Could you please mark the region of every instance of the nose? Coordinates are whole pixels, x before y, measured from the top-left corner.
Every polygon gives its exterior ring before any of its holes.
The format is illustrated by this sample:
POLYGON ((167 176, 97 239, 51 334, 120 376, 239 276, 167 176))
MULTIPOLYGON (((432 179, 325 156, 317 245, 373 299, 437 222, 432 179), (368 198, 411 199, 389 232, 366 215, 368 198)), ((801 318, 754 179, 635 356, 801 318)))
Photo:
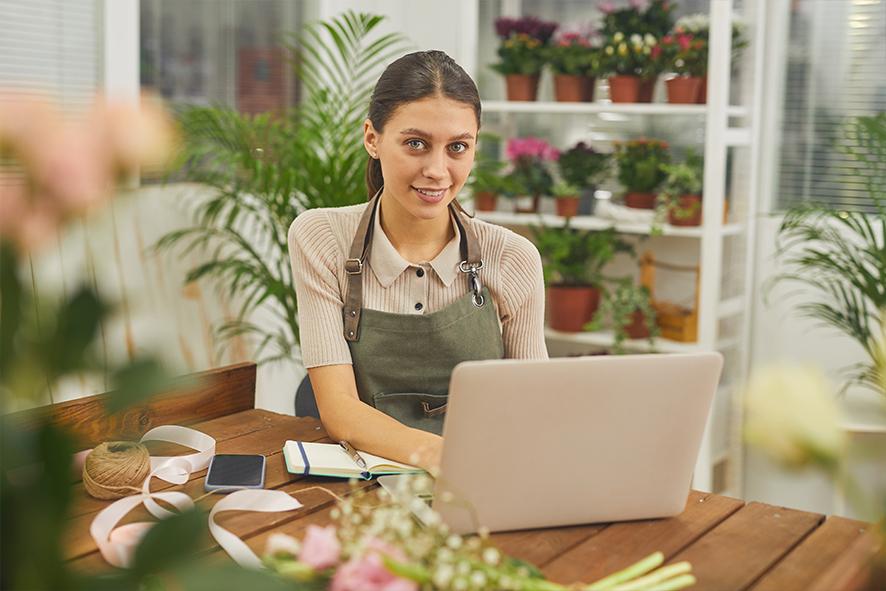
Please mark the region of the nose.
POLYGON ((437 181, 446 178, 447 174, 447 156, 444 150, 437 149, 430 152, 427 156, 423 164, 423 168, 422 173, 424 177, 437 181))

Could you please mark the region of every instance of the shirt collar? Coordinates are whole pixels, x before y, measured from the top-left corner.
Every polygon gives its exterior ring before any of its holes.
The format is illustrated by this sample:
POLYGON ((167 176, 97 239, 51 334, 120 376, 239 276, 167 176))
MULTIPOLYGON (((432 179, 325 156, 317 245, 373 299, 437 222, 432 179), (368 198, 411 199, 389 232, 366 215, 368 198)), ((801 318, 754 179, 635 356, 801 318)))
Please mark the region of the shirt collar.
MULTIPOLYGON (((377 210, 374 221, 373 233, 369 258, 369 264, 383 288, 389 288, 397 278, 409 267, 414 265, 402 257, 390 241, 381 227, 379 211, 377 210)), ((458 266, 461 260, 460 246, 461 234, 450 209, 450 219, 455 235, 429 264, 448 288, 457 276, 458 266)))

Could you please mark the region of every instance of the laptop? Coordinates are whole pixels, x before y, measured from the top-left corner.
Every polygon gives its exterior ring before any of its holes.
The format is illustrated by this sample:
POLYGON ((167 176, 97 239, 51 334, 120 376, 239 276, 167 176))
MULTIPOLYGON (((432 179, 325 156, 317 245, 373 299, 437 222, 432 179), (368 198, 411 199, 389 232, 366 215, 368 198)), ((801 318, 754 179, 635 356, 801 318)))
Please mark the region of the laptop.
MULTIPOLYGON (((721 353, 708 353, 601 356, 539 360, 494 360, 462 362, 454 368, 451 378, 440 471, 433 485, 431 507, 455 533, 472 533, 486 527, 491 532, 675 516, 685 509, 694 468, 723 364, 721 353)), ((402 476, 379 477, 379 483, 390 492, 402 491, 402 476)))

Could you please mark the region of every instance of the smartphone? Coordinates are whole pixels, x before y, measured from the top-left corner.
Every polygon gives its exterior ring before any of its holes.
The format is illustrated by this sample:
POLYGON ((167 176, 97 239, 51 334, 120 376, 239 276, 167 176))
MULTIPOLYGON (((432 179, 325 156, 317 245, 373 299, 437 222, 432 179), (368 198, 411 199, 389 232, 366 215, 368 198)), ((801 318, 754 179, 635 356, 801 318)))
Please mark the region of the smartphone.
POLYGON ((205 491, 217 491, 224 492, 245 489, 259 489, 264 488, 265 478, 265 459, 264 455, 244 454, 217 454, 211 459, 204 485, 205 491))

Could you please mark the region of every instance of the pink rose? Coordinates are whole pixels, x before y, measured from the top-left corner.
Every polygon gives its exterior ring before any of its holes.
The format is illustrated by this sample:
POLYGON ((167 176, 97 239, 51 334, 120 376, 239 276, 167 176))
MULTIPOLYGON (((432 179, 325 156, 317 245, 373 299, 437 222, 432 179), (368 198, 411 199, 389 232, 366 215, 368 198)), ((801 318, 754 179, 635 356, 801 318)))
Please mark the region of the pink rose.
POLYGON ((398 577, 386 568, 383 561, 384 555, 399 562, 405 561, 405 556, 401 551, 377 539, 371 539, 363 555, 352 559, 337 569, 331 583, 330 591, 418 591, 419 587, 418 582, 398 577))
POLYGON ((315 569, 320 570, 336 565, 340 557, 341 547, 336 534, 335 526, 320 527, 315 525, 309 525, 299 553, 299 560, 309 565, 315 569))

